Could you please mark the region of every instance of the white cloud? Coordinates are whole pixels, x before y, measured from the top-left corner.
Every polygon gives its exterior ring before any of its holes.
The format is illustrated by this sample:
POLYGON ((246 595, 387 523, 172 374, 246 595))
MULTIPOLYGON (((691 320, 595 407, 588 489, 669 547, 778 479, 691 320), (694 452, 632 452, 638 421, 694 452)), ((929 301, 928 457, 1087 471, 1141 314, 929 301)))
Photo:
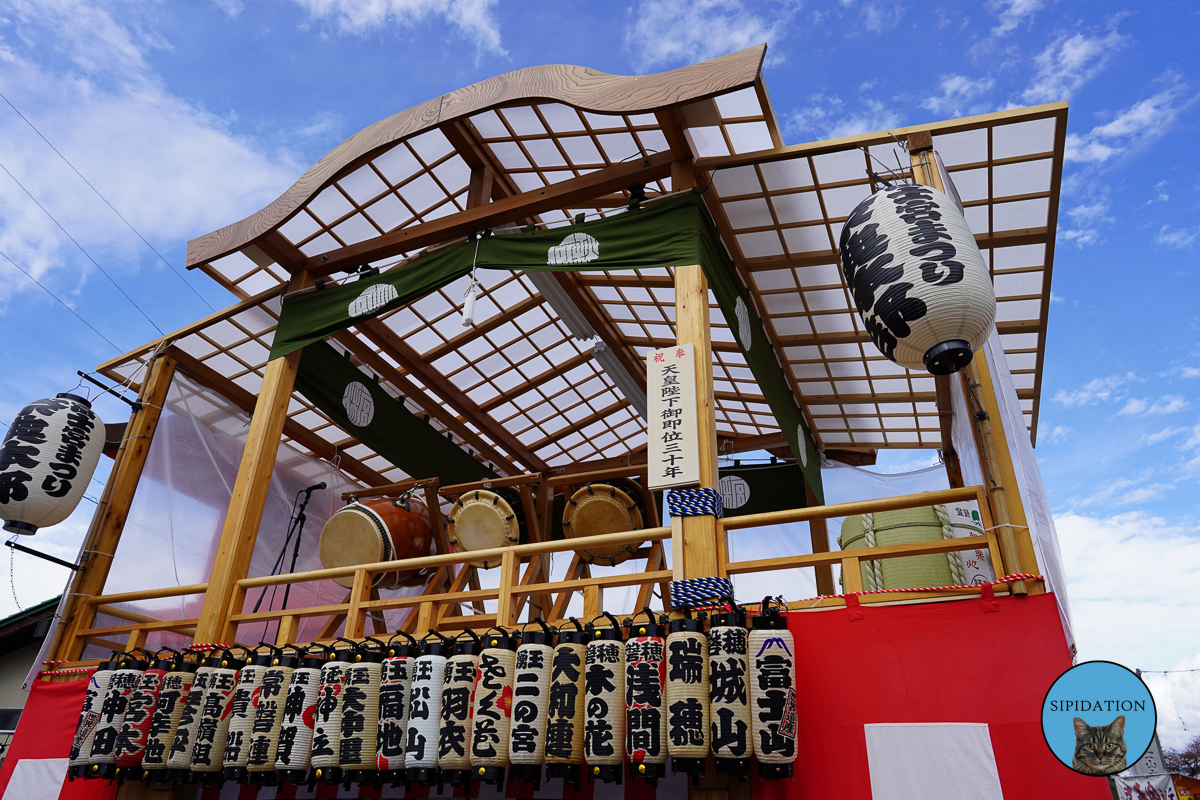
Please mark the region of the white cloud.
POLYGON ((815 94, 807 98, 812 105, 795 109, 783 115, 782 126, 785 132, 799 136, 806 140, 819 140, 885 130, 901 125, 902 117, 899 111, 877 100, 867 98, 847 104, 837 96, 815 94))
POLYGON ((1200 653, 1196 653, 1170 666, 1168 674, 1143 673, 1142 677, 1154 697, 1158 719, 1157 728, 1162 746, 1171 749, 1180 749, 1196 736, 1195 724, 1200 718, 1200 653), (1188 721, 1192 726, 1190 730, 1186 726, 1188 721))
POLYGON ((497 0, 368 0, 294 0, 315 18, 322 19, 330 18, 345 32, 359 34, 393 25, 402 28, 413 28, 439 17, 458 30, 460 35, 475 45, 478 57, 485 53, 506 57, 509 53, 503 48, 499 25, 491 11, 497 0))
POLYGON ((1109 507, 1114 508, 1142 504, 1160 499, 1176 487, 1172 484, 1146 483, 1151 473, 1145 472, 1138 476, 1131 478, 1119 478, 1097 485, 1092 493, 1086 496, 1071 498, 1069 503, 1074 510, 1090 506, 1109 507))
POLYGON ((1039 445, 1045 445, 1052 444, 1066 440, 1074 430, 1065 426, 1049 426, 1042 424, 1039 426, 1037 440, 1039 445))
POLYGON ((906 9, 897 2, 890 2, 886 0, 838 0, 844 8, 858 8, 862 25, 869 31, 875 33, 883 33, 895 27, 903 16, 906 9))
POLYGON ((1066 100, 1093 78, 1105 67, 1112 56, 1130 42, 1130 37, 1111 31, 1103 36, 1089 36, 1080 32, 1071 36, 1061 35, 1036 58, 1037 72, 1031 84, 1020 96, 1025 103, 1042 103, 1066 100))
MULTIPOLYGON (((1200 537, 1195 536, 1195 523, 1135 511, 1107 517, 1068 513, 1054 515, 1064 563, 1080 660, 1109 659, 1135 669, 1174 669, 1183 659, 1194 658, 1195 644, 1191 633, 1197 624, 1193 590, 1200 578, 1200 537)), ((1200 711, 1200 694, 1192 694, 1190 708, 1200 711)), ((1167 708, 1159 707, 1160 726, 1166 723, 1167 708)), ((1164 733, 1164 746, 1171 746, 1164 733)), ((1189 720, 1198 719, 1194 710, 1189 720)))
POLYGON ((787 26, 799 5, 792 3, 776 4, 770 14, 752 12, 739 0, 694 0, 688 3, 677 0, 642 0, 630 8, 624 43, 637 67, 644 70, 670 65, 694 63, 766 42, 769 46, 767 63, 778 62, 780 56, 771 50, 786 34, 787 26))
POLYGON ((1138 102, 1122 111, 1109 121, 1083 134, 1067 134, 1065 158, 1069 161, 1099 164, 1126 153, 1137 151, 1173 128, 1181 113, 1197 99, 1190 87, 1176 73, 1167 72, 1155 81, 1165 87, 1147 98, 1138 102))
POLYGON ((244 3, 240 0, 213 0, 214 4, 222 11, 232 18, 239 16, 244 9, 244 3))
POLYGON ((1155 237, 1155 244, 1176 249, 1190 248, 1200 237, 1200 227, 1188 229, 1182 229, 1174 228, 1168 225, 1164 225, 1155 237))
POLYGON ((925 98, 921 106, 937 114, 954 117, 967 115, 983 109, 981 107, 972 107, 970 103, 993 88, 995 82, 992 78, 986 77, 973 80, 959 74, 941 75, 940 86, 941 96, 925 98))
POLYGON ((1124 375, 1115 375, 1091 380, 1080 388, 1071 392, 1060 390, 1054 395, 1054 400, 1061 403, 1068 408, 1077 406, 1088 405, 1096 402, 1109 400, 1117 388, 1127 382, 1135 379, 1135 374, 1131 372, 1124 375))
POLYGON ((1200 377, 1200 368, 1192 367, 1181 367, 1179 371, 1180 376, 1186 378, 1193 378, 1200 377))
POLYGON ((1016 29, 1026 18, 1030 17, 1044 5, 1043 0, 999 0, 989 4, 991 10, 997 15, 999 24, 991 30, 994 36, 1004 36, 1016 29))
POLYGON ((1187 432, 1190 429, 1182 427, 1166 428, 1150 434, 1143 435, 1139 440, 1138 444, 1154 444, 1187 432))
POLYGON ((1188 408, 1190 404, 1180 395, 1166 395, 1152 402, 1145 398, 1129 398, 1118 414, 1129 416, 1144 416, 1161 415, 1177 413, 1188 408))
POLYGON ((1092 190, 1087 199, 1067 210, 1067 214, 1073 226, 1061 228, 1059 235, 1066 241, 1072 242, 1080 247, 1097 243, 1101 240, 1100 228, 1115 224, 1115 218, 1109 215, 1110 204, 1107 189, 1092 190))

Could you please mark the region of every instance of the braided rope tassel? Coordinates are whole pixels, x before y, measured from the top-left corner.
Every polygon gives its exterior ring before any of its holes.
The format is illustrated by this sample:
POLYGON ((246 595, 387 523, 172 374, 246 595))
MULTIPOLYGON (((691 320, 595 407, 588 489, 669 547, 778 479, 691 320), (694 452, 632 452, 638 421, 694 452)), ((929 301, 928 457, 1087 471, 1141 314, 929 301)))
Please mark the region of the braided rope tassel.
POLYGON ((671 581, 669 589, 672 607, 687 607, 694 608, 711 604, 720 599, 733 597, 733 585, 729 579, 717 577, 703 577, 671 581))
MULTIPOLYGON (((871 590, 879 590, 884 588, 884 583, 882 571, 882 564, 876 559, 862 562, 864 584, 871 590)), ((859 515, 863 527, 865 544, 867 548, 877 547, 874 523, 874 516, 871 512, 859 515)))
POLYGON ((717 490, 709 488, 673 489, 667 495, 669 515, 673 517, 680 516, 714 516, 720 519, 723 515, 723 500, 721 495, 717 490))
MULTIPOLYGON (((955 551, 946 553, 952 578, 955 584, 966 584, 961 552, 955 551)), ((933 508, 942 528, 943 539, 951 539, 955 538, 951 520, 946 505, 937 503, 933 508)))

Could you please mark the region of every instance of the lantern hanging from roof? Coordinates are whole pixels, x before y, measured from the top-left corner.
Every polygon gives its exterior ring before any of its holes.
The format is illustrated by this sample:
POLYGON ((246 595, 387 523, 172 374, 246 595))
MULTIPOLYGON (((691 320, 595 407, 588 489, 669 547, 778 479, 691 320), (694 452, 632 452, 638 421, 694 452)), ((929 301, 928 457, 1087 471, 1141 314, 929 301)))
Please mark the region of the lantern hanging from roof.
POLYGON ((69 393, 59 393, 55 397, 38 400, 22 408, 10 427, 0 447, 0 519, 4 520, 3 529, 12 533, 33 534, 41 527, 48 527, 64 521, 77 506, 93 474, 104 446, 105 428, 86 399, 69 393))
POLYGON ((884 188, 864 200, 850 213, 840 236, 841 269, 866 328, 878 349, 889 359, 909 369, 925 369, 936 375, 949 374, 965 367, 995 326, 996 302, 987 265, 961 212, 951 198, 936 189, 920 185, 900 185, 884 188))

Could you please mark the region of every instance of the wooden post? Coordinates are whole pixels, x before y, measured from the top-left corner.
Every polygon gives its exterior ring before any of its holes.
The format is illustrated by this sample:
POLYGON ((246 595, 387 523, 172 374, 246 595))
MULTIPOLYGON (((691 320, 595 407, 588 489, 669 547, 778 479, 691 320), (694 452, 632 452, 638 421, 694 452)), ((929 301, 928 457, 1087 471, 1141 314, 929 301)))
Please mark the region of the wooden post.
MULTIPOLYGON (((699 432, 700 487, 716 488, 718 469, 710 326, 710 310, 707 281, 699 264, 675 267, 675 295, 677 344, 694 344, 696 363, 697 417, 699 432)), ((672 523, 673 568, 680 564, 683 578, 709 577, 717 576, 719 571, 718 542, 715 517, 707 516, 690 516, 680 518, 678 542, 674 536, 675 519, 672 523)))
MULTIPOLYGON (((830 552, 826 519, 815 519, 809 521, 810 535, 813 552, 830 552)), ((817 594, 822 595, 831 595, 835 594, 833 577, 831 565, 819 565, 815 567, 817 594)), ((806 498, 806 506, 811 507, 817 505, 815 495, 806 478, 804 482, 806 498)))
MULTIPOLYGON (((993 383, 985 354, 981 351, 963 371, 964 389, 969 397, 975 396, 982 405, 983 418, 976 418, 980 447, 980 458, 998 532, 998 540, 1004 560, 1004 568, 1008 573, 1037 571, 1037 563, 1009 451, 993 383)), ((914 133, 909 136, 910 158, 914 182, 945 192, 945 188, 933 154, 932 137, 929 133, 914 133)), ((1030 589, 1023 579, 1009 585, 1013 594, 1026 594, 1030 589)), ((1040 594, 1045 588, 1039 588, 1034 591, 1040 594)))
POLYGON ((502 555, 500 569, 500 583, 497 602, 497 625, 502 628, 511 626, 515 624, 515 619, 512 589, 517 582, 518 560, 515 552, 507 548, 502 555))
MULTIPOLYGON (((298 350, 269 362, 266 368, 221 536, 219 542, 197 628, 197 640, 213 641, 224 632, 228 607, 236 581, 246 577, 253 552, 302 351, 298 350)), ((302 272, 293 276, 288 291, 297 291, 312 283, 308 273, 302 272)))
POLYGON ((162 354, 150 362, 138 396, 143 407, 133 413, 120 446, 87 535, 83 556, 84 570, 75 574, 57 633, 58 641, 48 651, 53 659, 78 660, 85 642, 75 636, 76 632, 90 627, 95 615, 95 608, 86 602, 87 598, 101 595, 137 488, 175 369, 175 360, 162 354))
POLYGON ((344 634, 345 638, 354 639, 361 638, 364 634, 366 619, 365 609, 360 605, 369 600, 373 576, 368 575, 365 568, 360 568, 355 571, 354 583, 351 590, 344 634))

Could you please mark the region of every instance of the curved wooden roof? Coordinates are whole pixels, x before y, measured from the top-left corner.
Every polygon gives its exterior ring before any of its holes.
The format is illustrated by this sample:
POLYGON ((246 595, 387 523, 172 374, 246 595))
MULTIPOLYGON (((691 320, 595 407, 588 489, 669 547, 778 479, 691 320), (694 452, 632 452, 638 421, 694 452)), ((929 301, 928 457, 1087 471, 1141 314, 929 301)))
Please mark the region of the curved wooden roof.
POLYGON ((646 76, 618 76, 579 66, 551 65, 524 68, 473 84, 390 116, 354 134, 325 155, 280 197, 248 218, 188 241, 186 263, 189 268, 230 254, 284 223, 340 173, 396 142, 483 111, 517 103, 556 102, 583 111, 601 114, 646 114, 680 106, 754 85, 758 78, 766 49, 765 44, 674 70, 646 76))

